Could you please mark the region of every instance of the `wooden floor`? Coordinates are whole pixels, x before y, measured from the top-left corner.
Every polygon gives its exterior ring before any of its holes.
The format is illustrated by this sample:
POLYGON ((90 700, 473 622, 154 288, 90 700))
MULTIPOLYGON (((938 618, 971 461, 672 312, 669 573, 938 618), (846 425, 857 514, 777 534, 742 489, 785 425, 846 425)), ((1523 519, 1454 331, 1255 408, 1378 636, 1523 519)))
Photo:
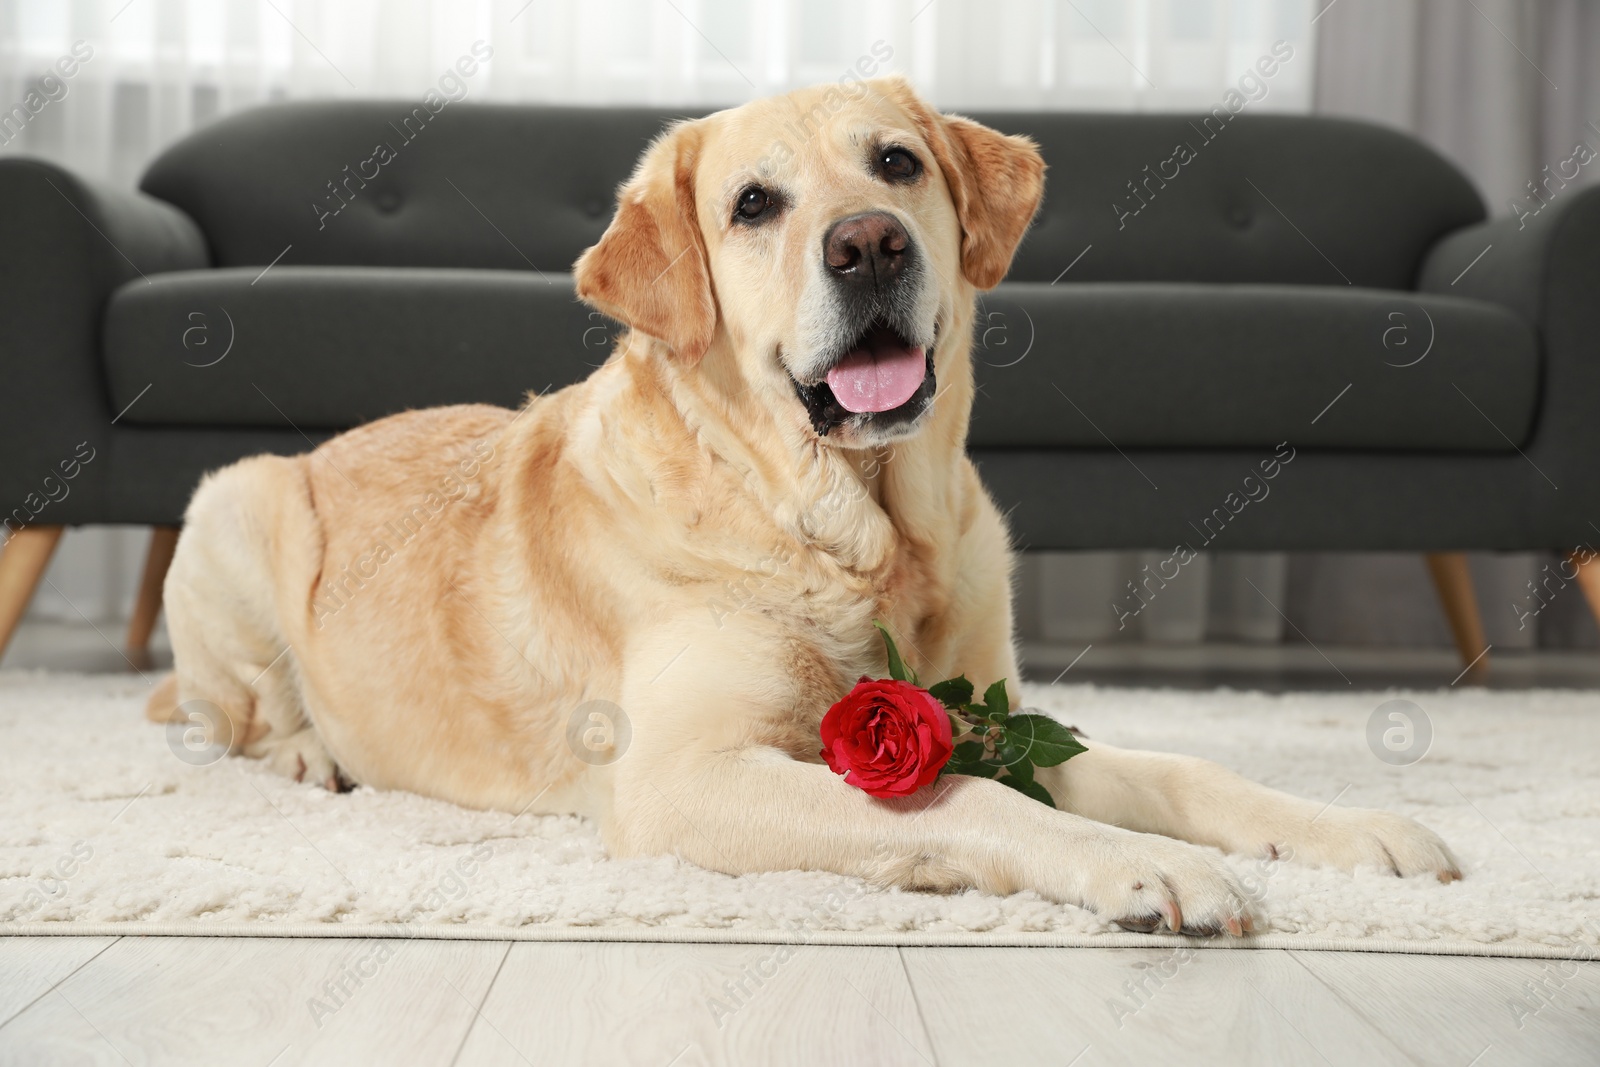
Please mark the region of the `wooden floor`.
POLYGON ((852 948, 809 946, 606 944, 121 937, 0 938, 0 1064, 237 1064, 260 1067, 300 1064, 634 1064, 657 1067, 727 1064, 1005 1065, 1184 1064, 1436 1064, 1445 1067, 1600 1063, 1600 968, 1593 963, 1261 950, 852 948))

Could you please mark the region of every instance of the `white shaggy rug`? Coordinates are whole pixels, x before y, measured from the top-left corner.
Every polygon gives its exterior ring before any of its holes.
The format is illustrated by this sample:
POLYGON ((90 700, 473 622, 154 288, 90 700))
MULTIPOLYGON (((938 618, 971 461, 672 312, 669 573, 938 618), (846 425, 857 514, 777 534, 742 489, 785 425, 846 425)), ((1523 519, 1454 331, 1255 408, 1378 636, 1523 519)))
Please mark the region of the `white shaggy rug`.
MULTIPOLYGON (((976 892, 948 895, 876 890, 846 877, 798 871, 731 878, 670 859, 608 860, 591 824, 578 818, 477 812, 407 794, 360 789, 344 796, 285 780, 240 757, 194 767, 173 756, 164 729, 142 719, 146 685, 136 677, 0 672, 0 934, 142 933, 295 936, 366 935, 512 939, 733 941, 880 944, 1152 945, 1177 943, 1175 938, 1122 933, 1082 909, 1049 903, 1028 892, 1002 898, 976 892)), ((1268 694, 1029 686, 1026 699, 1110 743, 1194 753, 1218 760, 1255 779, 1314 799, 1388 808, 1417 817, 1445 837, 1463 863, 1466 879, 1446 887, 1427 877, 1402 880, 1368 869, 1351 874, 1242 859, 1228 861, 1258 891, 1271 928, 1243 945, 1591 958, 1600 944, 1600 781, 1600 694, 1567 691, 1268 694), (1367 732, 1374 708, 1397 697, 1414 701, 1432 723, 1431 748, 1420 762, 1398 767, 1375 757, 1367 732)))

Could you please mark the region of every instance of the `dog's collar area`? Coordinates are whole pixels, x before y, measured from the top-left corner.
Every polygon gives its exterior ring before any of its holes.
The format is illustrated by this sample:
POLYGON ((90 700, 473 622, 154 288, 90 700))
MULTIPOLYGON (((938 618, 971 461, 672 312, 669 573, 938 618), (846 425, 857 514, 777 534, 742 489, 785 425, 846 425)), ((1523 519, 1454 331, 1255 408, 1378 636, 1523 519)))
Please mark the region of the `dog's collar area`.
POLYGON ((879 412, 853 413, 840 405, 826 378, 809 385, 791 377, 797 396, 805 407, 814 432, 820 437, 827 437, 831 431, 847 423, 860 427, 889 427, 914 420, 929 404, 936 389, 936 377, 934 367, 934 346, 929 346, 925 352, 926 370, 923 380, 911 397, 897 407, 879 412))

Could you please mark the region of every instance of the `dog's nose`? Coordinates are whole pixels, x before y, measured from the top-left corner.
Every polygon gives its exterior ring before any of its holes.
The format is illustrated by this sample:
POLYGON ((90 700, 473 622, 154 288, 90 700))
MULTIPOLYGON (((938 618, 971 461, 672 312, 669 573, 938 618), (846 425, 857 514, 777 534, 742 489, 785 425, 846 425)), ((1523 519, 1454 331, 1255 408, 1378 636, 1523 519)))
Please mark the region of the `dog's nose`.
POLYGON ((903 225, 891 214, 884 212, 869 212, 841 219, 828 230, 824 238, 824 255, 829 271, 838 278, 858 285, 878 287, 886 286, 898 278, 908 258, 909 238, 903 225))

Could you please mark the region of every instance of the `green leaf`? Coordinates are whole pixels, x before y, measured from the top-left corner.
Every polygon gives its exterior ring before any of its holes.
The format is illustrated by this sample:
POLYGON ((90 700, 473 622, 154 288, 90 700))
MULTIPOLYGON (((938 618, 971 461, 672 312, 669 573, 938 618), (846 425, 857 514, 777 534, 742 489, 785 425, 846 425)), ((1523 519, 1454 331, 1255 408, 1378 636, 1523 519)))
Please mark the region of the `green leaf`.
POLYGON ((957 744, 954 748, 952 759, 957 762, 975 762, 983 758, 986 747, 982 741, 970 741, 957 744))
POLYGON ((890 677, 895 680, 908 681, 913 684, 918 684, 916 674, 908 668, 902 658, 894 640, 885 626, 880 622, 875 621, 874 624, 881 632, 886 648, 890 677))
POLYGON ((941 775, 950 774, 955 774, 986 778, 995 778, 999 768, 989 763, 981 761, 959 762, 953 759, 941 770, 941 775))
POLYGON ((1004 679, 996 682, 987 688, 984 695, 984 700, 987 707, 987 716, 994 721, 998 721, 1005 718, 1009 712, 1009 701, 1006 691, 1004 679))
POLYGON ((1053 799, 1047 790, 1036 782, 1030 779, 1025 781, 1008 776, 1001 778, 1000 782, 1033 799, 1045 804, 1051 808, 1055 807, 1053 799))
POLYGON ((1055 766, 1086 750, 1069 729, 1052 718, 1037 714, 1019 714, 1009 718, 1005 725, 1007 740, 1022 747, 1033 764, 1046 767, 1055 766))
POLYGON ((1025 746, 1004 740, 997 748, 996 755, 1004 765, 1008 775, 1030 782, 1034 779, 1033 764, 1028 760, 1025 746))
POLYGON ((952 711, 957 711, 970 702, 974 694, 974 685, 964 675, 936 683, 929 687, 929 693, 952 711))
POLYGON ((1005 713, 993 711, 988 707, 980 703, 965 704, 963 709, 965 713, 980 721, 984 724, 1004 722, 1005 713))

